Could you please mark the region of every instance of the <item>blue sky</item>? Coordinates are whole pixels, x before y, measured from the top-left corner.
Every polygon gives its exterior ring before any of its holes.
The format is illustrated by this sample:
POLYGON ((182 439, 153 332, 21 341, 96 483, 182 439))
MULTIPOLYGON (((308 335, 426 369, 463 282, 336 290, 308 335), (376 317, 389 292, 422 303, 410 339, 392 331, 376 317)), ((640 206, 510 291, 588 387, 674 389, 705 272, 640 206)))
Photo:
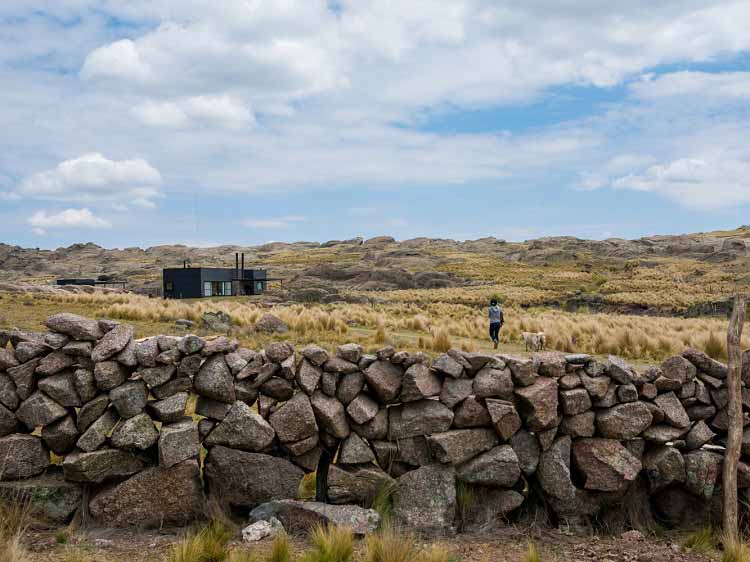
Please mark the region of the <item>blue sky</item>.
POLYGON ((750 224, 750 36, 746 31, 750 10, 748 2, 634 1, 620 7, 587 0, 572 5, 551 1, 518 3, 478 0, 424 0, 397 4, 389 0, 308 0, 127 0, 4 0, 0 11, 0 242, 47 249, 89 240, 108 247, 166 244, 257 244, 272 240, 323 240, 387 234, 400 239, 422 236, 468 239, 486 236, 517 240, 556 234, 598 238, 701 231, 750 224))

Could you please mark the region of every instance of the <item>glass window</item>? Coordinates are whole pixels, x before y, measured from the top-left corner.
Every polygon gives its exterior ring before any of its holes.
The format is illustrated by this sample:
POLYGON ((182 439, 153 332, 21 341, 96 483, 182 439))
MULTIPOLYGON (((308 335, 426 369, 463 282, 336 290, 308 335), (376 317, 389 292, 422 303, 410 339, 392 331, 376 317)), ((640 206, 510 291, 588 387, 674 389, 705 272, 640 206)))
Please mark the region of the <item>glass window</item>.
POLYGON ((204 296, 207 297, 211 297, 212 295, 212 283, 207 281, 208 282, 204 282, 204 296))
POLYGON ((224 282, 224 293, 222 293, 226 296, 231 296, 232 292, 232 283, 230 282, 224 282))
POLYGON ((258 294, 263 292, 264 288, 264 283, 261 281, 256 281, 255 286, 255 293, 258 294))

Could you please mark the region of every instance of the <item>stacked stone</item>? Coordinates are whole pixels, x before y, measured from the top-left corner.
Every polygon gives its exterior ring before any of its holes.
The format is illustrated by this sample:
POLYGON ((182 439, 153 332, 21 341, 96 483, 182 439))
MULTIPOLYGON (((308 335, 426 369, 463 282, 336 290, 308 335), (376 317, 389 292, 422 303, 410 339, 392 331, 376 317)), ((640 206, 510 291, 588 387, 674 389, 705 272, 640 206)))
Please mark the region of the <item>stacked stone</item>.
MULTIPOLYGON (((47 319, 48 333, 0 332, 0 482, 0 494, 9 482, 64 490, 67 498, 55 511, 58 520, 69 519, 81 498, 80 485, 92 486, 89 510, 96 520, 113 525, 183 524, 205 512, 205 492, 230 505, 252 509, 266 502, 296 497, 303 474, 316 470, 323 450, 340 448, 329 474, 329 501, 339 504, 368 502, 385 484, 395 485, 395 514, 404 524, 418 529, 443 531, 454 524, 457 481, 477 488, 481 506, 496 515, 509 513, 524 503, 529 483, 539 488, 560 519, 572 519, 595 514, 641 479, 668 517, 672 504, 703 506, 714 496, 719 480, 727 421, 726 366, 693 349, 640 372, 617 356, 601 362, 587 355, 544 352, 526 358, 452 350, 436 358, 386 347, 368 356, 357 343, 339 346, 333 355, 312 343, 297 352, 289 342, 274 342, 261 351, 246 350, 227 337, 165 336, 134 340, 132 326, 106 320, 96 321, 65 313, 47 319), (62 470, 50 466, 50 451, 62 458, 62 470), (201 445, 208 451, 201 471, 199 455, 201 445), (194 417, 185 416, 190 401, 195 400, 194 417)), ((750 464, 740 463, 740 486, 750 488, 750 464)), ((750 386, 750 352, 746 352, 743 381, 750 386)), ((750 428, 743 439, 743 455, 750 458, 750 428)), ((743 407, 750 412, 750 389, 743 389, 743 407)))

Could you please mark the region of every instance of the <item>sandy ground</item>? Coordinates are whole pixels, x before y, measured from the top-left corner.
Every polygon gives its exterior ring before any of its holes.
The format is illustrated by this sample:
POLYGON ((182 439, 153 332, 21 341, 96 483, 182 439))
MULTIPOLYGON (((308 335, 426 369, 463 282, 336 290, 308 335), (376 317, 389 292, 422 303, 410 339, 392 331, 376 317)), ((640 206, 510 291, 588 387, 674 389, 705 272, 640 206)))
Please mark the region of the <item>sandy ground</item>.
MULTIPOLYGON (((465 534, 434 540, 444 545, 462 562, 521 562, 529 541, 538 545, 543 562, 704 562, 717 559, 711 557, 682 552, 679 535, 669 535, 659 538, 637 539, 618 537, 571 537, 556 531, 536 531, 534 537, 518 527, 509 526, 490 533, 478 535, 465 534)), ((34 562, 67 562, 71 560, 90 562, 166 562, 170 548, 180 537, 179 531, 153 531, 90 530, 78 532, 69 537, 67 544, 59 544, 56 533, 49 531, 30 532, 26 543, 34 562), (75 554, 83 555, 78 559, 75 554)), ((268 550, 271 543, 267 540, 250 546, 237 542, 231 543, 231 548, 251 549, 263 552, 268 550)), ((295 538, 293 542, 295 552, 300 553, 306 546, 305 539, 295 538)), ((419 544, 429 544, 423 540, 419 544)))

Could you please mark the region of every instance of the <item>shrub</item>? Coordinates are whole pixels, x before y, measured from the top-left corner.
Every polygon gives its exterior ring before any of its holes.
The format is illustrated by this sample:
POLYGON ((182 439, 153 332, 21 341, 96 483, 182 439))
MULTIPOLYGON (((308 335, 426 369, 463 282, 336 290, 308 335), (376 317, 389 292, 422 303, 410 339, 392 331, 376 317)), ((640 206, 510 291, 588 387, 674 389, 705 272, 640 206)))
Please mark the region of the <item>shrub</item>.
POLYGON ((387 524, 381 528, 379 532, 369 535, 366 540, 363 562, 416 562, 416 556, 417 554, 414 537, 410 534, 401 533, 391 524, 387 524))
POLYGON ((339 527, 334 525, 330 525, 326 527, 320 526, 315 527, 310 536, 313 547, 302 556, 302 562, 348 562, 352 556, 354 547, 354 538, 351 529, 344 527, 339 527))
POLYGON ((268 562, 290 562, 291 558, 291 547, 288 535, 286 533, 282 532, 275 536, 272 546, 271 552, 268 558, 268 562))
POLYGON ((522 559, 522 562, 542 562, 542 558, 540 553, 538 549, 534 543, 528 543, 526 551, 522 559))
POLYGON ((682 545, 685 550, 699 554, 707 554, 716 551, 719 545, 718 539, 714 530, 711 526, 707 526, 691 533, 683 540, 682 545))

